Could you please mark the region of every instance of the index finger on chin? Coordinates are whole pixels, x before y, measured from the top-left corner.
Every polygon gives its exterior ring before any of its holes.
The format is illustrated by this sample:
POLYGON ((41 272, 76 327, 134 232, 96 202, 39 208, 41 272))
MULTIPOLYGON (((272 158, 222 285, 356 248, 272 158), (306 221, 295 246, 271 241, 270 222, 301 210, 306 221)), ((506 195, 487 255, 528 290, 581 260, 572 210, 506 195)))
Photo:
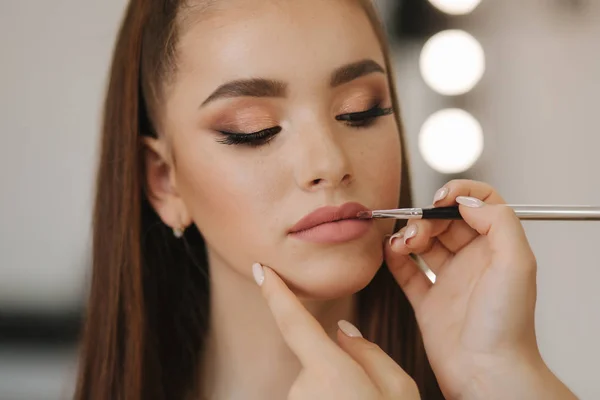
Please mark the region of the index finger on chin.
POLYGON ((272 269, 263 266, 264 277, 261 288, 263 294, 286 343, 299 359, 303 366, 323 364, 325 359, 329 364, 344 353, 328 336, 319 322, 315 319, 283 281, 272 269))

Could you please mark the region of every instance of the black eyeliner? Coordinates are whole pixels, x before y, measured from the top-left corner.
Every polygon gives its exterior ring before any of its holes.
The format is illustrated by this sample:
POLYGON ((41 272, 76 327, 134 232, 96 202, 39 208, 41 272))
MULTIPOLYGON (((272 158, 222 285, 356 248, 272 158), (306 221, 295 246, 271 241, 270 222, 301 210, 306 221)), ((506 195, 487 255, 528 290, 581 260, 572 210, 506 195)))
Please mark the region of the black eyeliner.
POLYGON ((394 112, 393 108, 383 108, 376 106, 366 111, 345 114, 339 115, 335 117, 337 121, 355 122, 359 122, 392 114, 394 112))
POLYGON ((271 140, 274 136, 281 132, 282 128, 279 126, 252 133, 238 133, 219 131, 219 133, 225 136, 225 137, 217 141, 220 143, 230 145, 238 145, 259 146, 266 143, 271 140))

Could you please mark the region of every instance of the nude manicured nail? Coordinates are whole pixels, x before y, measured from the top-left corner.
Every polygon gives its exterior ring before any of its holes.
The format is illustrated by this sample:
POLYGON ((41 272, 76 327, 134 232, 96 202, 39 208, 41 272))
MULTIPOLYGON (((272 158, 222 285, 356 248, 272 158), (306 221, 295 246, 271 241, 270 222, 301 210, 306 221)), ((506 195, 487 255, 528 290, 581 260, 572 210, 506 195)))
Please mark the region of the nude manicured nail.
POLYGON ((389 243, 391 248, 394 249, 394 244, 398 242, 398 240, 403 238, 406 229, 402 228, 404 229, 402 229, 393 235, 392 234, 389 238, 389 243))
POLYGON ((261 264, 257 263, 253 264, 252 269, 253 275, 256 282, 261 287, 265 279, 264 270, 261 264))
POLYGON ((471 197, 460 196, 455 199, 457 203, 470 208, 479 208, 484 207, 485 203, 478 199, 471 197))
POLYGON ((363 337, 360 331, 354 325, 349 322, 344 320, 340 320, 338 323, 339 328, 346 336, 351 337, 358 337, 362 338, 363 337))
POLYGON ((434 200, 433 202, 434 204, 446 198, 449 193, 449 189, 445 187, 443 187, 436 192, 434 196, 434 200))
POLYGON ((412 225, 408 227, 404 235, 404 243, 407 244, 408 240, 412 239, 413 238, 417 235, 418 231, 418 227, 416 225, 412 225))

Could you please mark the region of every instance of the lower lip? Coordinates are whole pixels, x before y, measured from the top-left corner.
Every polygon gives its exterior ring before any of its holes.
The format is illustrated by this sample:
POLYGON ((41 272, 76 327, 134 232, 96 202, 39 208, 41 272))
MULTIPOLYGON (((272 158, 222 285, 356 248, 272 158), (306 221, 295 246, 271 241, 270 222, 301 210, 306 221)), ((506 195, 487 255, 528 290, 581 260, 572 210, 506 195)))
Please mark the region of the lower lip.
POLYGON ((366 234, 369 230, 372 224, 372 220, 368 220, 348 219, 319 225, 315 227, 302 231, 291 233, 291 236, 304 241, 316 243, 329 243, 327 244, 343 243, 358 239, 366 234))

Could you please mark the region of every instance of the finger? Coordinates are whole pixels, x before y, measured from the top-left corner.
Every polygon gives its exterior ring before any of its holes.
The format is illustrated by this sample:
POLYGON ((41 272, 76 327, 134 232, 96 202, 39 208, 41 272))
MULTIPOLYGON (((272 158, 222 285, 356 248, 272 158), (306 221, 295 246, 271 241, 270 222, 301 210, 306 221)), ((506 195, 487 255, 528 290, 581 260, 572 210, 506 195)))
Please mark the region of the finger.
POLYGON ((432 285, 431 281, 427 277, 417 264, 410 256, 407 247, 394 243, 394 249, 390 244, 389 240, 384 247, 385 259, 387 265, 394 278, 405 294, 414 309, 418 308, 432 285), (396 246, 400 246, 400 251, 396 251, 396 246))
POLYGON ((438 241, 436 229, 442 228, 432 220, 422 220, 420 221, 410 222, 404 234, 403 239, 395 239, 397 246, 405 246, 409 249, 410 253, 419 255, 421 258, 435 274, 439 274, 447 262, 451 259, 453 254, 438 241))
POLYGON ((320 324, 305 308, 295 295, 272 269, 255 264, 253 270, 255 278, 258 283, 286 343, 305 367, 322 363, 322 359, 327 359, 332 363, 343 354, 336 345, 328 336, 320 324))
MULTIPOLYGON (((486 183, 469 180, 452 180, 437 191, 434 197, 434 205, 437 207, 454 205, 457 197, 461 196, 474 197, 480 199, 489 204, 505 204, 504 199, 495 191, 493 187, 486 183)), ((453 253, 457 253, 479 235, 475 230, 463 221, 437 221, 435 222, 444 228, 440 230, 438 238, 443 245, 453 253)))
POLYGON ((529 257, 533 258, 533 254, 530 247, 524 230, 520 221, 512 209, 504 205, 488 205, 480 200, 472 197, 460 197, 456 199, 460 206, 460 212, 465 222, 480 234, 486 236, 488 239, 491 252, 502 259, 529 257))
POLYGON ((364 370, 373 382, 386 398, 418 399, 419 392, 415 383, 407 373, 377 345, 364 339, 358 329, 353 325, 345 320, 338 323, 340 329, 337 336, 339 346, 355 360, 364 370))
POLYGON ((431 239, 431 244, 427 250, 421 253, 416 253, 423 261, 432 271, 436 276, 440 275, 451 260, 454 255, 447 250, 441 243, 437 238, 431 239))
POLYGON ((429 226, 430 236, 435 236, 444 247, 451 253, 457 253, 465 246, 477 237, 478 233, 463 221, 457 220, 435 220, 423 220, 413 223, 421 224, 426 222, 429 226))
POLYGON ((434 204, 436 207, 443 206, 450 206, 455 204, 455 199, 460 196, 473 197, 480 199, 488 204, 504 204, 505 202, 503 198, 497 193, 493 187, 486 183, 477 181, 459 179, 457 180, 453 180, 444 185, 444 187, 437 191, 434 197, 434 204))
POLYGON ((450 251, 455 254, 459 252, 467 245, 480 235, 467 224, 464 221, 454 220, 448 223, 446 227, 438 236, 438 240, 450 251))

